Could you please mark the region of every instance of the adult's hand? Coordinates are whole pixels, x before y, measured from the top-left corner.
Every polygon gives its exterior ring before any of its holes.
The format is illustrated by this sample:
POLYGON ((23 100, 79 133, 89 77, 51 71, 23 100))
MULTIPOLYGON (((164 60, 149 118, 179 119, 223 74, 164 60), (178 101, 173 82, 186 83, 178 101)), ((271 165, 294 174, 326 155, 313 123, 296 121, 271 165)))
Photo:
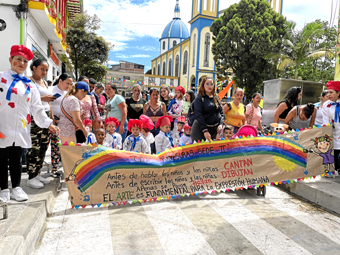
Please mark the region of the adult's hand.
POLYGON ((41 96, 41 101, 47 102, 51 102, 57 99, 55 98, 57 97, 55 97, 51 95, 43 95, 45 96, 41 96))
POLYGON ((217 134, 220 134, 222 130, 222 125, 219 125, 217 129, 217 134))
POLYGON ((124 128, 124 124, 122 122, 119 128, 119 134, 123 134, 125 132, 124 128))
POLYGON ((211 136, 209 132, 207 131, 208 132, 204 132, 204 135, 205 139, 209 141, 210 143, 211 139, 211 136))
POLYGON ((88 135, 88 131, 85 129, 81 131, 83 132, 83 133, 86 139, 87 139, 88 135))
POLYGON ((52 124, 49 126, 49 130, 55 135, 58 136, 59 135, 59 131, 60 131, 58 127, 52 124))

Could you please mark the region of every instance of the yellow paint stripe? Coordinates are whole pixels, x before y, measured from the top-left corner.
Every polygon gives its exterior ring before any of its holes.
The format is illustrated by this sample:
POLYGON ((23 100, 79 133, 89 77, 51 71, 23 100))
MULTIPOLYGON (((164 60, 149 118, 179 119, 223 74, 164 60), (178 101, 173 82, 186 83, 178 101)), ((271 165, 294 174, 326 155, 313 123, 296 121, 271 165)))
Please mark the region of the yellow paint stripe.
MULTIPOLYGON (((29 0, 28 7, 30 9, 32 9, 45 11, 46 14, 48 18, 52 25, 56 26, 56 21, 55 19, 51 17, 45 4, 40 2, 30 1, 29 0)), ((56 34, 58 35, 57 32, 56 34)))

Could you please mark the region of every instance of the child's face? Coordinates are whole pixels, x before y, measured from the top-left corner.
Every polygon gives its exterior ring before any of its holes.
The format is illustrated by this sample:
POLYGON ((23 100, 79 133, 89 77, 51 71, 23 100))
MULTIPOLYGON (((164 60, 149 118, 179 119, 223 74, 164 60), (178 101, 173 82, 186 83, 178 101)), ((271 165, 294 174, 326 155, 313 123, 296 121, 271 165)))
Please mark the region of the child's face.
POLYGON ((182 97, 182 93, 179 91, 175 91, 175 98, 181 98, 182 97))
POLYGON ((101 145, 102 145, 105 137, 105 132, 103 131, 97 131, 95 135, 96 137, 97 143, 101 145))
POLYGON ((180 123, 177 123, 178 131, 182 131, 183 129, 184 124, 180 123))
POLYGON ((140 135, 139 134, 141 130, 139 127, 132 127, 131 130, 132 135, 136 137, 140 135))
POLYGON ((191 133, 191 129, 187 129, 183 132, 185 132, 185 134, 190 135, 191 133))
POLYGON ((170 125, 165 125, 160 127, 160 130, 165 133, 168 133, 171 129, 171 125, 169 124, 170 125))
POLYGON ((233 131, 231 130, 226 130, 223 132, 224 138, 226 138, 231 139, 233 135, 233 131))
POLYGON ((90 124, 85 127, 88 127, 91 132, 92 128, 92 124, 90 124))
POLYGON ((107 128, 108 132, 112 135, 115 131, 116 129, 115 125, 112 123, 108 123, 107 128))

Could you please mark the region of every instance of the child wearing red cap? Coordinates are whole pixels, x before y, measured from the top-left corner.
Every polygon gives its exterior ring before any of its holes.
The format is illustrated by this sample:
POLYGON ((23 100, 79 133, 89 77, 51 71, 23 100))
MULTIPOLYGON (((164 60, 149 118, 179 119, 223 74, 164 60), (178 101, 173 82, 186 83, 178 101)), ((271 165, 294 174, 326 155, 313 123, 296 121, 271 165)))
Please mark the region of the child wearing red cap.
POLYGON ((179 86, 175 88, 175 98, 171 100, 167 110, 168 110, 168 114, 173 117, 177 117, 181 116, 181 115, 184 110, 184 100, 185 90, 183 87, 179 86))
POLYGON ((183 128, 186 121, 186 118, 183 116, 176 118, 177 123, 177 127, 175 127, 172 134, 174 145, 178 146, 180 138, 181 138, 184 133, 184 132, 183 128))
POLYGON ((156 128, 160 127, 160 131, 158 135, 155 137, 155 141, 156 151, 157 154, 167 149, 174 147, 173 140, 174 139, 170 136, 171 124, 172 120, 173 122, 173 118, 170 116, 162 116, 157 120, 156 124, 156 128))
POLYGON ((143 114, 139 118, 141 122, 141 129, 140 136, 144 138, 149 146, 149 150, 151 154, 151 144, 155 142, 155 139, 153 135, 150 131, 154 128, 154 124, 151 119, 147 116, 143 114))
POLYGON ((129 132, 133 133, 125 139, 123 146, 123 150, 130 151, 139 152, 147 154, 150 154, 150 146, 149 146, 144 138, 140 136, 141 129, 142 125, 141 121, 136 119, 130 119, 127 125, 128 127, 129 132))
POLYGON ((115 131, 119 125, 119 121, 118 119, 113 117, 110 117, 105 120, 106 131, 107 130, 108 132, 104 140, 104 146, 119 150, 122 149, 122 138, 120 134, 116 132, 115 131))
POLYGON ((92 133, 92 121, 89 119, 85 119, 84 118, 83 123, 85 127, 88 132, 88 137, 86 139, 86 144, 92 144, 97 142, 96 138, 94 133, 92 133))
POLYGON ((324 103, 322 109, 323 120, 323 124, 331 123, 333 128, 333 137, 334 159, 335 177, 339 176, 339 170, 340 168, 338 159, 340 152, 340 103, 339 99, 340 93, 340 81, 330 81, 326 84, 329 100, 324 103))
POLYGON ((186 145, 186 144, 190 144, 192 143, 191 138, 191 128, 193 128, 186 123, 183 128, 184 130, 184 134, 180 137, 179 142, 179 146, 186 145))
MULTIPOLYGON (((9 61, 11 65, 11 69, 6 72, 0 73, 0 115, 3 121, 0 126, 0 198, 7 203, 11 199, 18 201, 24 201, 28 199, 27 195, 20 186, 21 179, 22 165, 21 159, 25 148, 31 148, 32 145, 30 133, 31 125, 31 114, 35 122, 39 127, 48 129, 57 135, 59 134, 59 128, 53 125, 53 121, 47 116, 44 108, 41 102, 39 91, 32 85, 30 80, 23 75, 28 65, 28 61, 32 59, 34 55, 29 49, 22 45, 16 45, 11 48, 9 61), (8 165, 9 165, 12 187, 12 193, 8 188, 8 165)), ((40 181, 41 176, 38 175, 31 180, 40 181)))

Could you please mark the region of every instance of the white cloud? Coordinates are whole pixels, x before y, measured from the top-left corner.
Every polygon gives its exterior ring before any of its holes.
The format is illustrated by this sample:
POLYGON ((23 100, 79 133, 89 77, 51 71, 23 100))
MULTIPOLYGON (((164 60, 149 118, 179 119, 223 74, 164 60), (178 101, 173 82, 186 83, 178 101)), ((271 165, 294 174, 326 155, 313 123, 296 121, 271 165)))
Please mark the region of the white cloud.
POLYGON ((137 54, 135 55, 131 55, 130 58, 147 58, 152 57, 150 55, 142 54, 137 54))
POLYGON ((143 51, 159 51, 159 49, 155 47, 151 46, 148 46, 144 45, 146 46, 142 46, 130 47, 132 48, 143 51))
POLYGON ((120 63, 118 61, 114 61, 110 60, 106 62, 110 65, 115 65, 120 63))

